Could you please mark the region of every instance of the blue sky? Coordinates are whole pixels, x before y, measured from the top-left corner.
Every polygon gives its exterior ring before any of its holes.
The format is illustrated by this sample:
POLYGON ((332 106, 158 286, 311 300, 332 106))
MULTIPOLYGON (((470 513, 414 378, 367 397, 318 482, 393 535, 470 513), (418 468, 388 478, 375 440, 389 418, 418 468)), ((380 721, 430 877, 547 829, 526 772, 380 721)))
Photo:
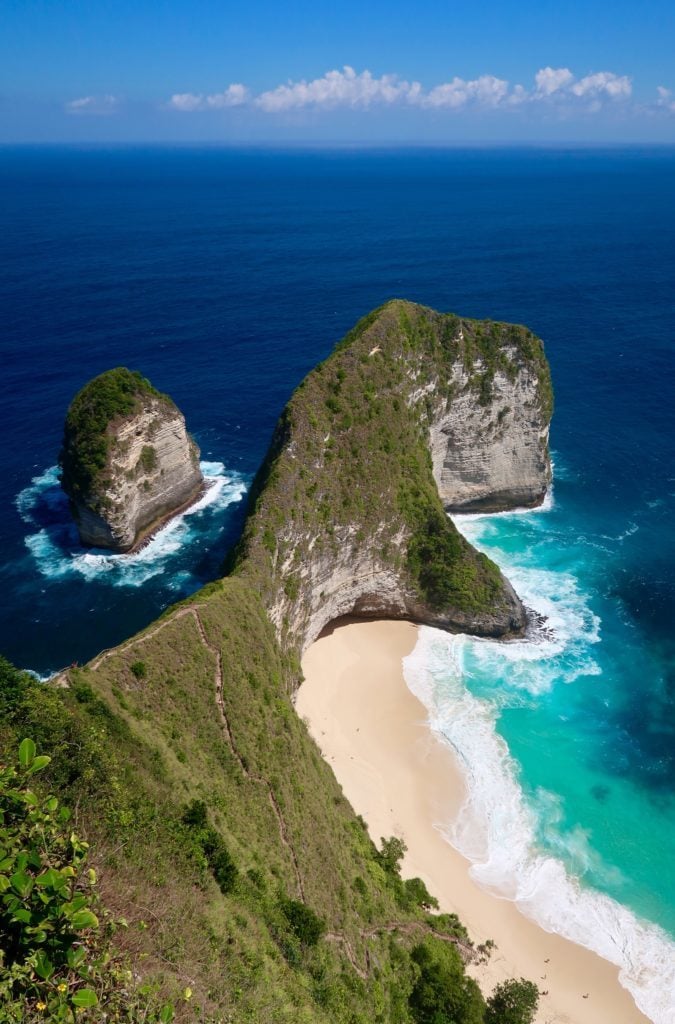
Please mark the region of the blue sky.
POLYGON ((454 143, 477 141, 675 142, 675 3, 671 0, 610 3, 538 0, 473 1, 347 0, 327 2, 252 0, 247 4, 201 0, 2 0, 0 7, 0 141, 56 141, 367 142, 454 143))

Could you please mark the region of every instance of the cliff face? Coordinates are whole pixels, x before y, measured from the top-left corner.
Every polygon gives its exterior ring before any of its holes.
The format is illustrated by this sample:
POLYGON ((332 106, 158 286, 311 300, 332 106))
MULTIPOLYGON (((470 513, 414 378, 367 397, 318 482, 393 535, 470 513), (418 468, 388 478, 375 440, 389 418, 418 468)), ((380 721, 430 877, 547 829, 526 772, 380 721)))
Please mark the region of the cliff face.
POLYGON ((493 637, 522 635, 526 625, 525 609, 495 565, 468 545, 445 514, 445 509, 506 508, 541 502, 550 478, 547 438, 552 403, 549 374, 541 343, 526 328, 460 319, 402 301, 392 301, 363 320, 327 360, 307 377, 286 407, 266 463, 253 488, 251 511, 235 562, 238 573, 255 579, 283 646, 305 649, 329 622, 344 615, 403 617, 449 629, 493 637))
POLYGON ((87 385, 74 399, 67 416, 61 460, 63 471, 62 484, 70 499, 71 507, 83 544, 124 552, 131 549, 164 520, 188 505, 199 495, 203 482, 199 466, 199 450, 187 432, 182 414, 169 398, 158 393, 139 375, 119 368, 102 375, 87 385))
MULTIPOLYGON (((541 400, 541 385, 537 366, 518 358, 518 351, 507 345, 503 351, 516 371, 509 374, 503 369, 495 369, 489 398, 477 402, 470 383, 471 373, 461 361, 452 366, 451 381, 454 398, 445 410, 439 410, 430 424, 430 445, 434 474, 444 506, 449 511, 475 512, 501 511, 517 507, 533 507, 541 504, 551 479, 548 441, 550 410, 541 400)), ((476 371, 482 375, 486 372, 485 364, 479 358, 476 371)))

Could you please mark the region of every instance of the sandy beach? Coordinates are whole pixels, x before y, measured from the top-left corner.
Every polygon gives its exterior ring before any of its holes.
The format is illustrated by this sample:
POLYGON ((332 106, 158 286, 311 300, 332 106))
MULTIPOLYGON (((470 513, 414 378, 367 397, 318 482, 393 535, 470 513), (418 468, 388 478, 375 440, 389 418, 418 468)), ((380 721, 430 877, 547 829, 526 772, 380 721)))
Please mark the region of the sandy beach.
POLYGON ((403 676, 402 659, 414 649, 418 630, 408 623, 386 621, 343 625, 316 641, 303 658, 304 681, 295 703, 355 811, 366 819, 373 841, 397 834, 409 848, 403 864, 403 876, 421 876, 443 910, 457 913, 477 945, 491 939, 497 944, 487 965, 469 968, 487 995, 500 980, 523 976, 535 982, 542 993, 536 1024, 649 1024, 618 980, 618 969, 595 954, 560 937, 548 933, 521 915, 513 903, 490 895, 471 881, 468 862, 445 841, 434 825, 449 823, 460 809, 465 789, 451 750, 435 738, 426 723, 426 709, 408 689, 403 676))

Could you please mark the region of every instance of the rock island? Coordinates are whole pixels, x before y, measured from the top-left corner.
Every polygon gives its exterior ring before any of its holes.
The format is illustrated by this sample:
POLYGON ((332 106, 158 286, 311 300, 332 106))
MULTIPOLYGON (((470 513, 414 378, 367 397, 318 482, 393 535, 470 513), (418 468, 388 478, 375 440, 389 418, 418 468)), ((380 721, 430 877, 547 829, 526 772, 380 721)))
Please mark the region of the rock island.
POLYGON ((169 518, 188 507, 201 494, 204 484, 199 465, 199 448, 186 430, 184 417, 171 399, 157 391, 140 373, 120 367, 108 371, 90 381, 74 398, 68 410, 60 459, 62 482, 83 544, 120 552, 131 552, 155 529, 169 518))

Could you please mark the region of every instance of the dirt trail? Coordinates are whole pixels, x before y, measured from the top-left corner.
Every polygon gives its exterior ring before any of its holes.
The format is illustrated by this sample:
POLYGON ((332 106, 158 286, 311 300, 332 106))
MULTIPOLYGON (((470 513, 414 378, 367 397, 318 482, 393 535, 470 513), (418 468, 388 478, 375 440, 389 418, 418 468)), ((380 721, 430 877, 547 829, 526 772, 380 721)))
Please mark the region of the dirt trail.
MULTIPOLYGON (((157 624, 153 629, 115 648, 104 651, 91 663, 92 670, 97 670, 103 662, 110 657, 124 652, 134 646, 140 645, 151 639, 169 625, 188 615, 193 617, 202 644, 213 656, 215 660, 214 682, 215 688, 215 698, 221 723, 228 745, 244 776, 249 780, 266 787, 270 804, 277 820, 281 843, 288 852, 294 868, 297 890, 301 900, 305 903, 305 892, 297 856, 289 836, 287 826, 277 798, 269 781, 263 776, 250 770, 237 748, 225 708, 223 693, 223 685, 222 654, 219 648, 210 643, 197 606, 189 605, 177 610, 174 614, 157 624)), ((68 670, 52 680, 57 685, 62 685, 68 670)))

